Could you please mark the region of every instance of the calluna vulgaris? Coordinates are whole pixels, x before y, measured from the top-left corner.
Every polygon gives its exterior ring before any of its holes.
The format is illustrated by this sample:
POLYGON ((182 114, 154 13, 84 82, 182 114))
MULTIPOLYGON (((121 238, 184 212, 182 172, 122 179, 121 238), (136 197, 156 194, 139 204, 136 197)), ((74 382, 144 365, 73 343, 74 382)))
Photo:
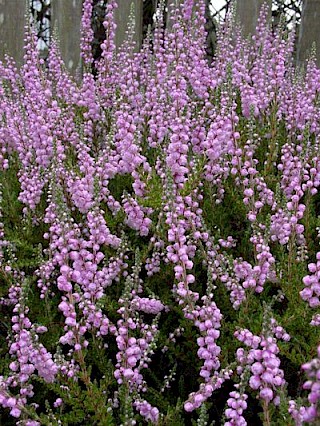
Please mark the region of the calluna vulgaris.
POLYGON ((199 425, 290 425, 319 424, 320 418, 320 248, 320 72, 311 56, 303 71, 293 68, 294 34, 267 24, 267 9, 263 7, 254 37, 246 41, 231 16, 219 31, 214 61, 209 64, 206 59, 204 1, 187 0, 173 12, 170 30, 164 29, 164 3, 160 1, 153 32, 148 34, 140 51, 136 54, 132 27, 130 23, 126 42, 117 52, 115 47, 114 0, 107 2, 101 60, 93 60, 92 0, 84 0, 81 43, 83 70, 81 82, 67 73, 59 53, 58 42, 52 41, 47 63, 38 57, 36 36, 31 28, 26 29, 24 64, 19 71, 9 56, 0 66, 0 167, 1 198, 0 253, 1 302, 0 423, 7 425, 199 425))

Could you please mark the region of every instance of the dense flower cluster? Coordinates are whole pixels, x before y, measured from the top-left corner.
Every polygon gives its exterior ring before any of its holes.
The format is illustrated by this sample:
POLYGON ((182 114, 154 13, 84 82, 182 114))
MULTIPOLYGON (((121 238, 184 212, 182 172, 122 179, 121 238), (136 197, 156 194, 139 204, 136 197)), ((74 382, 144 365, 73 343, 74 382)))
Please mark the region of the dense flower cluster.
POLYGON ((318 252, 316 256, 317 260, 317 263, 311 263, 307 266, 311 275, 307 275, 303 278, 303 282, 305 286, 304 290, 300 292, 302 299, 308 302, 310 307, 315 308, 320 306, 320 275, 319 270, 320 272, 320 253, 318 252))
POLYGON ((309 392, 308 398, 309 406, 306 407, 302 406, 298 409, 295 401, 289 401, 289 411, 296 422, 296 425, 301 425, 305 423, 311 424, 318 421, 320 417, 318 408, 320 397, 320 386, 319 382, 320 372, 320 347, 318 347, 317 352, 317 357, 302 366, 302 369, 306 372, 308 379, 303 385, 304 389, 308 390, 309 392))
POLYGON ((282 387, 285 383, 283 370, 279 368, 280 364, 280 360, 277 356, 279 350, 275 338, 271 336, 265 337, 254 336, 249 330, 240 330, 235 333, 235 337, 241 342, 245 343, 245 345, 251 348, 247 354, 243 348, 237 349, 237 355, 240 365, 250 365, 251 376, 249 382, 250 387, 255 390, 259 390, 259 397, 268 403, 272 401, 276 404, 279 402, 276 396, 277 394, 276 387, 282 387))
POLYGON ((1 424, 13 417, 19 426, 37 426, 41 424, 194 424, 205 424, 206 418, 231 426, 255 424, 260 410, 266 424, 316 423, 319 419, 319 352, 309 361, 318 346, 320 318, 320 269, 319 238, 320 134, 319 117, 320 72, 311 56, 304 73, 295 70, 292 61, 294 35, 268 24, 266 6, 262 10, 253 39, 246 41, 230 15, 218 33, 215 59, 208 64, 205 49, 205 1, 185 0, 173 5, 169 21, 165 24, 165 2, 160 0, 152 28, 137 53, 133 35, 133 22, 129 23, 126 42, 119 48, 115 46, 115 0, 108 2, 103 23, 105 34, 98 62, 92 55, 94 0, 84 0, 81 35, 82 79, 75 79, 66 72, 56 40, 52 42, 47 63, 38 57, 36 35, 27 27, 24 64, 18 71, 10 58, 0 64, 0 277, 1 281, 0 388, 1 424), (300 368, 308 379, 293 396, 300 368))
POLYGON ((244 411, 247 407, 247 403, 246 401, 248 397, 246 394, 241 394, 235 391, 231 391, 229 396, 231 397, 227 401, 228 407, 225 412, 225 415, 228 420, 225 424, 225 426, 246 426, 247 422, 242 415, 244 411))

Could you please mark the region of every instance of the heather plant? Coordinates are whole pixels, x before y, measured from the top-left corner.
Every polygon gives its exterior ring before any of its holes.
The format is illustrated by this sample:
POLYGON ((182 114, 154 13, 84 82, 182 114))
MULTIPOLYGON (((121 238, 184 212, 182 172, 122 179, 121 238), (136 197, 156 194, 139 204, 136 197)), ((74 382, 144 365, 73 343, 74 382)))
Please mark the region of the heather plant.
POLYGON ((38 56, 36 35, 32 28, 26 28, 24 65, 18 70, 9 56, 0 66, 0 277, 1 281, 0 424, 25 426, 54 425, 265 425, 316 425, 320 420, 319 329, 320 319, 319 188, 320 184, 319 127, 320 72, 311 56, 304 71, 293 68, 292 58, 294 34, 271 27, 263 7, 255 35, 246 41, 231 15, 218 33, 216 55, 210 64, 205 57, 205 2, 186 0, 172 12, 170 29, 164 27, 164 1, 159 2, 152 36, 149 32, 139 53, 135 51, 132 23, 128 28, 127 42, 117 51, 114 41, 116 29, 113 16, 117 1, 108 1, 104 23, 106 36, 101 46, 101 59, 93 58, 92 0, 84 0, 81 42, 83 72, 81 82, 68 74, 60 57, 58 40, 52 40, 47 63, 38 56))

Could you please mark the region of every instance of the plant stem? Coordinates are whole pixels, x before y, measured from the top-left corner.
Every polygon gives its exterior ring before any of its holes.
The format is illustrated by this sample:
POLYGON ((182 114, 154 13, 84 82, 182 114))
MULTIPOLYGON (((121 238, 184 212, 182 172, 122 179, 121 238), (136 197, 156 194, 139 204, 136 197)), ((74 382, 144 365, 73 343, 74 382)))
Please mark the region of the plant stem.
POLYGON ((270 417, 269 408, 268 410, 269 405, 267 401, 263 401, 263 410, 264 418, 263 425, 266 426, 271 426, 270 417))

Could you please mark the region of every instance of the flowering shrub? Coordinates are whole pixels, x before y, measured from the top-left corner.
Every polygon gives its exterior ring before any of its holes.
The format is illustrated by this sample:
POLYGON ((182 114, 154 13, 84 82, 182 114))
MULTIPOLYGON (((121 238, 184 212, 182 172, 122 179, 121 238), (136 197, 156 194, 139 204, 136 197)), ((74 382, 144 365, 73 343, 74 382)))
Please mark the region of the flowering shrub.
POLYGON ((304 71, 295 70, 292 65, 293 35, 269 26, 263 8, 253 40, 245 40, 231 18, 219 33, 215 59, 211 65, 205 60, 204 2, 187 0, 173 13, 171 30, 164 30, 162 1, 157 12, 154 35, 146 37, 142 50, 135 54, 131 25, 123 48, 115 51, 113 14, 117 2, 109 1, 104 23, 106 34, 100 61, 92 60, 91 0, 83 1, 82 38, 83 78, 78 82, 67 73, 59 54, 58 42, 52 41, 47 67, 37 54, 35 33, 27 28, 24 66, 18 71, 10 58, 0 65, 0 175, 1 187, 0 262, 1 268, 0 423, 8 425, 124 425, 145 424, 170 425, 245 424, 286 425, 318 424, 320 419, 319 330, 320 319, 319 248, 320 125, 320 73, 311 57, 304 71))

